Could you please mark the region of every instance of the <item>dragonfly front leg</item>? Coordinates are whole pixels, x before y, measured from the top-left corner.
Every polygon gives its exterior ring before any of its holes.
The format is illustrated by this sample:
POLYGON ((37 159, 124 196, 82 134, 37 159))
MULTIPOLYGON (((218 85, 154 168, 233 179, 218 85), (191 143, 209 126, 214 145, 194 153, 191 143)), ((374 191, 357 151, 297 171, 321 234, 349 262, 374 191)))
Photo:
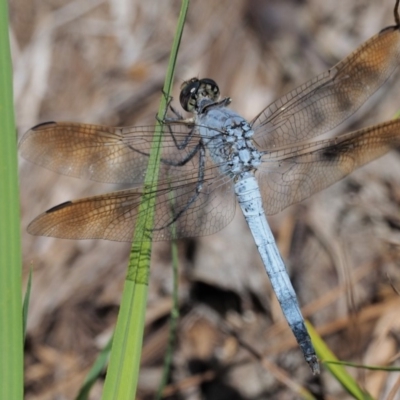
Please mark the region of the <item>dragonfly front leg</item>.
POLYGON ((170 111, 174 114, 176 118, 170 118, 166 117, 164 120, 166 122, 174 122, 184 120, 183 116, 170 104, 172 102, 172 98, 171 96, 171 100, 168 104, 168 107, 170 111))
POLYGON ((167 128, 172 139, 174 143, 178 150, 185 149, 190 141, 195 132, 194 122, 193 118, 184 119, 171 105, 168 106, 171 110, 178 118, 165 118, 161 119, 156 116, 156 120, 167 128), (179 124, 188 126, 192 127, 182 142, 178 142, 171 128, 171 124, 179 124))
POLYGON ((166 119, 166 115, 169 109, 170 110, 171 110, 175 116, 176 115, 179 119, 183 119, 181 115, 171 106, 171 103, 173 99, 174 98, 162 89, 162 93, 166 101, 166 106, 163 118, 161 121, 157 114, 156 115, 156 120, 162 123, 165 123, 163 122, 169 119, 167 117, 166 119))

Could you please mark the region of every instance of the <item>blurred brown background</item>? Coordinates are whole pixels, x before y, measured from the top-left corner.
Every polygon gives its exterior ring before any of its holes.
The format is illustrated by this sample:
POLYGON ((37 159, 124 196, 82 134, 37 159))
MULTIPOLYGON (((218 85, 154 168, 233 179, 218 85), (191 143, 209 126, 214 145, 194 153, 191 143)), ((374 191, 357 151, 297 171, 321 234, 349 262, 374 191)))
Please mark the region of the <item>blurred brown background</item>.
MULTIPOLYGON (((154 122, 180 5, 179 1, 99 0, 10 0, 11 30, 17 124, 20 136, 34 124, 52 119, 114 125, 140 125, 154 122)), ((400 334, 400 298, 394 289, 400 286, 400 158, 394 151, 318 195, 269 219, 304 311, 339 358, 371 364, 396 363, 400 334)), ((313 378, 283 318, 243 218, 238 210, 233 222, 217 235, 179 242, 181 315, 168 399, 298 399, 292 384, 302 384, 322 399, 350 398, 326 372, 313 378), (260 363, 246 347, 246 343, 265 358, 260 363)), ((177 65, 174 94, 177 99, 181 82, 194 76, 212 78, 218 82, 223 96, 233 97, 232 107, 249 120, 279 96, 335 64, 380 29, 393 24, 393 0, 250 0, 192 0, 177 65)), ((112 191, 119 188, 65 177, 20 160, 24 273, 32 266, 34 272, 26 349, 26 399, 73 399, 98 352, 110 337, 118 310, 130 244, 100 241, 72 241, 28 236, 25 229, 30 220, 45 209, 69 199, 112 191)), ((170 244, 161 242, 154 245, 148 308, 138 399, 152 399, 160 378, 167 337, 172 283, 170 244)), ((340 126, 344 131, 391 119, 400 106, 400 78, 394 78, 353 117, 340 126)), ((351 370, 358 382, 379 399, 388 399, 399 375, 351 370)), ((102 381, 92 390, 91 399, 100 399, 102 381)))

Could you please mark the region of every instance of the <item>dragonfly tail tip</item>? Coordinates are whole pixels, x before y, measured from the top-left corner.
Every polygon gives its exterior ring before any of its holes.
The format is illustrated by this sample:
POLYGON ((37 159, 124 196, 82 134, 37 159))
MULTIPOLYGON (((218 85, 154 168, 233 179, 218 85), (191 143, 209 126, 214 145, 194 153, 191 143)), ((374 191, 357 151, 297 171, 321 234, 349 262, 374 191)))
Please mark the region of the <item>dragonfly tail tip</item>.
POLYGON ((313 374, 314 375, 319 375, 320 373, 320 368, 318 360, 316 356, 317 355, 310 355, 312 356, 306 357, 306 360, 310 367, 313 374))

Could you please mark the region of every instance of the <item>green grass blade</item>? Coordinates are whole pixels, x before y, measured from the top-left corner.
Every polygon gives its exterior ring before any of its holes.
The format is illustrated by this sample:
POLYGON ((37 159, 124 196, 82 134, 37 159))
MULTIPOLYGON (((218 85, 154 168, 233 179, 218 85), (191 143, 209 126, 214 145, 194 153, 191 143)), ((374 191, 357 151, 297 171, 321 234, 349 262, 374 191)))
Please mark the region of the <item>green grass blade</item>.
POLYGON ((136 284, 133 281, 127 280, 125 282, 117 324, 113 342, 112 350, 103 393, 103 399, 134 399, 138 380, 143 332, 145 312, 147 296, 147 286, 142 284, 136 284))
POLYGON ((12 82, 12 72, 9 39, 8 34, 8 9, 6 0, 0 0, 0 136, 1 140, 0 151, 0 353, 1 357, 0 368, 0 400, 17 400, 23 398, 23 342, 21 284, 21 255, 19 205, 18 176, 17 149, 17 141, 14 117, 12 82))
POLYGON ((311 324, 307 320, 306 325, 307 329, 310 335, 318 357, 320 360, 326 367, 329 371, 348 393, 356 399, 365 400, 373 400, 370 394, 363 390, 346 370, 342 365, 336 364, 338 360, 333 353, 332 353, 323 340, 318 334, 311 324), (329 362, 331 361, 335 362, 335 364, 329 362))
POLYGON ((176 338, 177 325, 179 316, 179 306, 178 285, 179 281, 178 266, 178 254, 177 245, 176 241, 172 241, 172 255, 173 277, 173 301, 170 318, 170 322, 168 343, 164 360, 163 374, 156 397, 156 400, 161 400, 163 391, 168 382, 172 361, 173 351, 176 338))
POLYGON ((99 354, 95 362, 89 372, 75 400, 87 400, 90 391, 92 387, 104 370, 107 364, 111 350, 113 338, 111 337, 109 341, 99 354))
POLYGON ((27 320, 29 308, 29 304, 31 292, 32 280, 32 267, 29 272, 28 281, 23 303, 23 335, 25 339, 26 334, 27 320))
MULTIPOLYGON (((120 309, 113 344, 110 361, 103 393, 103 399, 131 400, 135 397, 138 378, 145 317, 151 249, 151 244, 148 240, 148 235, 153 227, 155 198, 148 194, 157 187, 158 172, 161 154, 162 134, 162 124, 157 122, 149 160, 149 166, 146 173, 143 198, 139 210, 139 217, 137 222, 129 261, 127 277, 125 282, 120 309)), ((180 14, 172 48, 163 91, 168 96, 162 96, 157 117, 162 120, 167 110, 168 103, 167 101, 171 91, 177 56, 189 3, 189 0, 183 0, 180 14)))

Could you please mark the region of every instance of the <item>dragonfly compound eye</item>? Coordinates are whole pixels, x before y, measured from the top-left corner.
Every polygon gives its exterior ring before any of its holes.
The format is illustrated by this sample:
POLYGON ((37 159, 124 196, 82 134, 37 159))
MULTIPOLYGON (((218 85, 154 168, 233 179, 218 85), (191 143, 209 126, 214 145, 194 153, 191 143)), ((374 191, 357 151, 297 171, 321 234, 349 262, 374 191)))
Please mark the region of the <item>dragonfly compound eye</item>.
POLYGON ((180 102, 182 106, 185 110, 189 112, 193 112, 197 107, 199 100, 206 98, 214 102, 219 99, 219 90, 218 86, 214 80, 206 78, 200 80, 197 78, 192 78, 192 79, 184 83, 181 88, 180 98, 180 102))

